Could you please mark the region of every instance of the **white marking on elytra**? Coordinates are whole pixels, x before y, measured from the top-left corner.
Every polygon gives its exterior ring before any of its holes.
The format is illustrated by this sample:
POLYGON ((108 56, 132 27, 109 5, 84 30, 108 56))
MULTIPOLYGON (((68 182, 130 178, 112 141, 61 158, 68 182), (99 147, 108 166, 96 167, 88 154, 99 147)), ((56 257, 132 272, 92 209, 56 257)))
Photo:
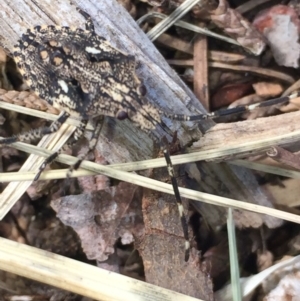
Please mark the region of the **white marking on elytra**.
POLYGON ((68 93, 69 88, 68 87, 67 83, 63 80, 58 80, 58 83, 62 89, 65 93, 68 93))
POLYGON ((101 51, 93 47, 91 47, 87 46, 86 48, 85 46, 85 50, 89 53, 93 54, 97 54, 101 53, 101 51))

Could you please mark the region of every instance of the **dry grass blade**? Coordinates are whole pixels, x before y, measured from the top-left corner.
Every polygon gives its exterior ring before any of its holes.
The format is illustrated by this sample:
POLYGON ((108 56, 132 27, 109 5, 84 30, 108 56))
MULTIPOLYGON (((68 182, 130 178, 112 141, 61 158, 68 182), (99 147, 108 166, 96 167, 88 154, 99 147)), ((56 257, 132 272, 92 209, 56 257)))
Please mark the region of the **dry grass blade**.
MULTIPOLYGON (((209 67, 216 68, 224 69, 233 70, 241 72, 248 72, 259 75, 259 76, 268 77, 272 77, 279 80, 287 82, 288 84, 292 84, 295 82, 294 78, 282 72, 277 71, 259 67, 240 65, 233 65, 217 62, 209 62, 209 67)), ((190 67, 194 66, 194 60, 168 60, 169 65, 180 66, 190 67)))
MULTIPOLYGON (((253 204, 213 195, 192 190, 184 188, 180 188, 180 195, 189 199, 203 202, 224 207, 229 207, 247 210, 272 216, 293 222, 300 223, 300 217, 296 215, 280 211, 275 209, 253 204)), ((89 170, 98 173, 120 180, 165 193, 170 194, 174 193, 172 185, 161 182, 141 176, 134 174, 114 169, 110 166, 106 166, 87 161, 83 161, 81 167, 89 170)), ((59 155, 56 161, 69 164, 73 164, 78 160, 74 157, 65 155, 59 155)), ((16 143, 14 145, 19 145, 22 143, 16 143)))
POLYGON ((88 297, 98 300, 132 301, 137 300, 169 300, 187 301, 200 300, 187 296, 118 274, 103 269, 42 250, 5 239, 0 238, 0 269, 39 281, 88 297))
MULTIPOLYGON (((4 101, 0 101, 0 108, 28 115, 53 121, 57 120, 57 115, 52 113, 40 111, 35 109, 28 108, 23 106, 5 102, 4 101)), ((68 118, 70 119, 67 119, 66 124, 77 126, 81 123, 77 120, 72 118, 68 118)), ((88 124, 87 127, 88 130, 91 130, 92 128, 90 124, 88 124)))
MULTIPOLYGON (((291 132, 289 123, 299 119, 300 111, 279 116, 252 121, 238 122, 238 128, 236 123, 228 125, 220 124, 216 126, 211 130, 201 139, 200 144, 195 143, 189 154, 172 156, 172 161, 174 165, 206 160, 206 161, 226 159, 232 161, 232 164, 239 164, 231 160, 236 157, 244 157, 248 154, 252 155, 258 153, 268 150, 272 145, 286 145, 300 140, 300 128, 297 128, 297 122, 291 132), (227 140, 227 137, 237 137, 226 142, 228 146, 224 147, 224 139, 227 140), (272 126, 275 124, 281 124, 280 131, 272 126), (251 130, 255 127, 255 131, 251 130)), ((112 168, 127 171, 134 171, 160 167, 166 166, 163 158, 159 158, 149 160, 109 165, 112 168)), ((14 146, 19 150, 43 156, 49 156, 51 152, 39 148, 35 146, 17 142, 14 146)), ((62 155, 59 157, 65 160, 61 162, 67 163, 75 160, 70 156, 62 155)), ((292 177, 298 177, 298 173, 286 170, 284 175, 292 177)), ((2 174, 0 177, 1 181, 6 181, 9 174, 2 174)), ((80 176, 85 175, 84 171, 79 171, 74 174, 80 176)), ((276 169, 269 167, 270 172, 276 173, 276 169)), ((30 178, 30 172, 26 177, 30 178)), ((53 178, 55 172, 51 173, 53 178)), ((60 173, 59 179, 63 172, 60 173)))
MULTIPOLYGON (((260 285, 265 282, 267 278, 273 275, 277 275, 274 277, 278 277, 284 270, 285 272, 293 270, 295 271, 299 270, 300 255, 292 257, 279 262, 276 264, 267 268, 259 273, 255 275, 240 279, 240 283, 242 287, 243 293, 243 298, 245 299, 249 298, 255 289, 260 285)), ((215 297, 215 301, 231 301, 232 299, 231 284, 229 284, 216 292, 215 297)))
MULTIPOLYGON (((194 52, 193 45, 190 43, 182 40, 174 36, 172 36, 167 34, 163 34, 157 38, 156 41, 165 46, 169 48, 172 48, 189 54, 193 54, 194 52)), ((208 58, 213 61, 217 61, 229 63, 229 62, 234 63, 240 62, 240 61, 244 60, 246 56, 241 54, 231 53, 212 50, 208 50, 208 58)))
POLYGON ((208 68, 208 46, 207 37, 202 35, 198 35, 195 39, 194 44, 194 58, 193 56, 194 62, 194 92, 196 96, 201 102, 207 111, 210 111, 209 91, 208 68))
POLYGON ((292 84, 288 89, 286 89, 282 95, 283 96, 289 96, 287 95, 294 93, 292 92, 296 91, 300 89, 300 80, 298 80, 292 84))
MULTIPOLYGON (((250 169, 263 172, 297 179, 300 179, 300 172, 292 170, 269 165, 253 162, 246 160, 234 160, 228 162, 233 165, 240 166, 250 169)), ((19 181, 31 181, 34 179, 36 172, 32 171, 24 171, 22 172, 12 172, 0 173, 0 181, 4 183, 6 182, 19 181)), ((110 167, 125 171, 136 170, 140 170, 142 166, 155 164, 157 167, 161 167, 165 164, 163 160, 147 160, 140 165, 141 162, 134 162, 119 164, 110 165, 110 167), (136 166, 133 165, 136 163, 136 166)), ((64 179, 69 169, 60 169, 58 170, 52 170, 44 171, 38 180, 47 180, 64 179)), ((80 169, 73 172, 71 176, 75 178, 95 175, 98 173, 87 170, 80 169)), ((188 159, 189 155, 183 155, 188 159)), ((175 162, 177 161, 175 158, 175 162)))
POLYGON ((292 170, 264 164, 253 162, 246 160, 235 160, 230 162, 230 164, 231 164, 244 167, 258 171, 261 171, 267 173, 274 174, 282 176, 287 177, 298 179, 300 179, 300 172, 292 170))
MULTIPOLYGON (((229 146, 223 147, 223 141, 218 138, 219 131, 225 135, 221 137, 226 139, 227 135, 232 135, 231 129, 236 129, 235 124, 232 124, 226 131, 224 128, 220 131, 218 130, 218 126, 213 130, 205 135, 201 141, 201 145, 195 144, 188 154, 172 156, 172 161, 174 165, 189 163, 200 161, 214 161, 223 159, 231 160, 236 157, 246 156, 247 154, 251 154, 251 155, 268 150, 272 145, 286 145, 300 140, 300 129, 295 128, 293 132, 288 132, 284 131, 284 125, 282 124, 283 133, 274 132, 272 136, 269 131, 263 138, 259 134, 258 120, 251 126, 256 126, 257 131, 251 136, 244 140, 241 134, 236 141, 232 140, 229 146), (256 134, 259 138, 255 137, 256 134), (214 140, 214 146, 212 143, 214 140)), ((162 158, 158 158, 149 160, 110 165, 111 168, 127 171, 134 171, 165 166, 165 160, 162 158)), ((24 151, 42 156, 48 156, 52 153, 47 150, 23 143, 14 143, 13 146, 19 150, 24 151)), ((67 155, 59 155, 59 162, 70 164, 74 163, 75 158, 67 155)), ((298 118, 299 112, 288 114, 284 119, 298 118)), ((250 122, 243 122, 246 124, 250 122)), ((287 126, 286 130, 289 130, 287 126)))
POLYGON ((201 2, 201 0, 186 0, 174 11, 165 19, 162 21, 148 32, 148 36, 151 41, 154 41, 159 35, 163 33, 169 28, 178 20, 182 18, 185 14, 191 10, 193 6, 197 4, 199 2, 201 2))
POLYGON ((234 70, 238 71, 249 72, 262 76, 272 77, 286 82, 290 84, 292 84, 295 82, 294 78, 282 72, 280 72, 264 68, 257 67, 251 66, 237 66, 214 62, 209 63, 210 67, 218 68, 222 68, 234 70))
MULTIPOLYGON (((26 191, 29 186, 31 185, 32 181, 28 181, 24 182, 11 182, 5 189, 1 194, 0 213, 0 219, 2 219, 12 207, 26 191)), ((48 148, 53 151, 59 150, 66 142, 73 133, 76 127, 65 124, 61 127, 59 131, 54 134, 46 136, 39 142, 38 146, 48 148)), ((35 155, 30 155, 29 157, 23 165, 20 171, 29 171, 31 170, 36 171, 42 163, 44 159, 39 156, 35 155)))
MULTIPOLYGON (((174 25, 188 30, 208 36, 213 37, 217 39, 222 40, 235 45, 239 45, 240 47, 240 44, 233 39, 213 32, 209 29, 200 27, 180 20, 175 22, 174 25)), ((168 16, 161 13, 156 12, 152 12, 145 15, 138 20, 137 23, 140 24, 146 20, 150 18, 158 18, 162 19, 169 18, 168 16)), ((156 40, 160 38, 158 37, 157 36, 156 40)))

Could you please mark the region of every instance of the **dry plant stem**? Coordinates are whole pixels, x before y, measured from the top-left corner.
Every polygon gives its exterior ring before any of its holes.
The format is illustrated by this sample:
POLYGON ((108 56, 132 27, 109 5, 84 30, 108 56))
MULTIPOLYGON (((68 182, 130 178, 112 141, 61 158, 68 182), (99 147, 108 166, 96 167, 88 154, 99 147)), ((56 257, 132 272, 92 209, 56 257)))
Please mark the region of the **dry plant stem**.
MULTIPOLYGON (((295 121, 299 119, 300 112, 296 112, 268 118, 259 119, 251 122, 247 121, 238 123, 239 127, 234 124, 222 124, 218 125, 213 129, 207 133, 205 137, 201 140, 202 144, 201 147, 202 151, 198 153, 194 153, 187 155, 181 155, 172 157, 172 161, 174 165, 201 160, 209 160, 225 157, 233 159, 234 155, 249 153, 253 154, 258 150, 262 151, 267 149, 272 145, 277 145, 291 143, 300 139, 300 129, 294 129, 291 133, 290 124, 296 124, 295 121), (226 148, 219 147, 224 145, 224 140, 228 141, 227 137, 236 137, 237 139, 232 139, 231 144, 226 148), (274 129, 273 124, 281 123, 281 130, 274 129), (258 140, 261 139, 259 143, 254 139, 258 140), (214 140, 215 144, 211 145, 214 140), (255 131, 251 130, 255 127, 255 131), (206 147, 208 150, 204 151, 206 147)), ((126 167, 122 170, 134 170, 164 166, 166 164, 162 158, 160 159, 155 159, 151 165, 146 165, 146 163, 140 162, 121 164, 109 167, 119 168, 126 167), (135 163, 137 167, 133 167, 135 163)), ((70 156, 60 155, 58 159, 67 158, 61 162, 72 164, 77 159, 70 156)), ((33 153, 37 147, 29 145, 30 149, 29 152, 33 153)), ((46 152, 43 156, 48 156, 50 152, 46 152)), ((24 145, 21 142, 14 145, 24 145)), ((196 145, 193 147, 197 148, 200 147, 196 145)), ((4 173, 2 177, 6 177, 4 173)))
MULTIPOLYGON (((195 143, 191 149, 189 154, 185 154, 172 156, 172 164, 177 165, 199 161, 213 161, 230 160, 230 164, 234 158, 243 158, 252 155, 263 153, 268 150, 274 145, 280 145, 284 146, 295 143, 300 140, 300 126, 291 129, 291 125, 300 118, 300 112, 295 112, 277 116, 249 121, 240 122, 228 124, 219 124, 205 134, 199 143, 195 143), (281 129, 274 128, 273 124, 281 124, 281 129), (227 137, 232 137, 230 141, 227 137)), ((166 164, 164 158, 159 158, 150 160, 108 165, 112 168, 125 171, 134 171, 164 167, 166 164)), ((11 146, 23 151, 46 157, 52 153, 32 145, 21 143, 16 143, 11 146)), ((75 158, 67 155, 60 155, 58 158, 62 163, 73 164, 75 158)), ((298 176, 298 172, 286 171, 292 177, 298 176)), ((0 175, 0 180, 4 181, 6 177, 6 172, 0 175)), ((30 174, 34 175, 34 171, 30 174)))
MULTIPOLYGON (((3 219, 6 214, 19 199, 24 193, 33 181, 19 182, 14 181, 9 184, 1 194, 0 213, 0 220, 3 219)), ((67 141, 73 133, 76 127, 65 124, 54 134, 45 136, 39 143, 38 146, 47 148, 53 151, 59 150, 67 141)), ((20 171, 38 170, 44 159, 36 155, 30 155, 29 157, 23 165, 20 171)))
MULTIPOLYGON (((220 206, 246 210, 258 213, 267 214, 279 218, 297 223, 300 223, 300 217, 297 215, 284 212, 275 209, 248 203, 200 192, 185 188, 179 188, 180 196, 193 200, 207 203, 220 206)), ((130 173, 113 169, 108 166, 101 165, 87 161, 82 161, 82 167, 91 171, 105 175, 109 177, 134 184, 151 189, 170 194, 174 194, 172 185, 164 183, 151 179, 130 173)), ((59 155, 56 161, 63 162, 68 162, 69 164, 73 164, 78 160, 74 157, 63 155, 59 155)))
POLYGON ((192 9, 194 5, 195 5, 199 2, 201 2, 201 0, 186 0, 174 11, 166 18, 148 32, 147 34, 150 40, 153 41, 160 35, 169 29, 175 22, 179 20, 187 13, 192 9))
MULTIPOLYGON (((298 223, 300 223, 300 217, 297 215, 284 212, 268 207, 235 200, 224 197, 217 196, 192 190, 185 188, 179 188, 180 196, 193 200, 224 207, 230 207, 238 209, 242 209, 258 213, 266 214, 278 218, 298 223)), ((118 170, 114 170, 109 166, 101 165, 87 161, 83 161, 81 167, 110 177, 154 190, 160 191, 164 193, 170 194, 174 193, 172 185, 164 183, 158 181, 134 174, 118 170)), ((56 161, 69 164, 73 164, 77 161, 76 157, 65 155, 59 155, 56 161)), ((14 143, 18 145, 22 143, 14 143)))
POLYGON ((300 117, 300 111, 297 112, 289 113, 276 116, 246 121, 227 124, 218 124, 207 132, 204 137, 197 142, 191 147, 191 151, 196 150, 214 150, 222 145, 222 148, 232 149, 232 153, 228 152, 227 155, 223 151, 222 153, 226 156, 228 161, 230 158, 238 158, 234 155, 241 146, 239 154, 243 152, 245 158, 247 151, 249 155, 255 154, 257 150, 263 151, 264 147, 268 148, 275 145, 283 147, 289 144, 299 147, 299 138, 300 128, 297 124, 300 117), (280 125, 279 127, 274 125, 280 125))
POLYGON ((272 77, 286 82, 290 84, 292 84, 295 82, 294 78, 284 73, 268 69, 258 67, 248 66, 239 66, 231 65, 231 67, 229 67, 230 65, 217 62, 211 62, 210 64, 209 62, 209 67, 226 69, 227 68, 233 70, 246 72, 250 72, 261 76, 268 77, 272 77))
POLYGON ((300 80, 298 80, 292 84, 288 89, 286 89, 282 95, 283 96, 289 96, 287 95, 294 93, 292 92, 296 91, 300 89, 300 80))
MULTIPOLYGON (((254 155, 269 149, 273 145, 286 145, 298 141, 300 137, 299 130, 296 126, 291 131, 290 124, 294 122, 299 118, 300 112, 296 112, 278 116, 249 121, 227 124, 220 124, 216 126, 203 137, 200 144, 195 143, 192 149, 202 149, 198 153, 194 150, 189 154, 172 156, 173 165, 202 160, 216 160, 220 161, 221 159, 232 160, 233 158, 244 157, 248 154, 254 155), (280 122, 281 126, 280 132, 272 126, 280 122), (229 141, 227 137, 237 137, 229 141), (226 140, 227 146, 223 147, 226 140)), ((161 158, 144 161, 110 165, 110 167, 122 170, 132 171, 165 166, 165 161, 161 158)), ((20 150, 47 156, 51 153, 48 152, 38 151, 38 147, 19 143, 14 146, 20 150)), ((0 180, 4 181, 5 175, 4 173, 0 180)))
MULTIPOLYGON (((214 23, 226 33, 234 39, 227 38, 227 41, 231 43, 237 44, 245 48, 249 51, 256 55, 258 55, 264 50, 265 44, 264 38, 261 35, 252 25, 249 21, 244 18, 238 11, 229 7, 226 0, 212 1, 208 2, 202 0, 204 5, 211 15, 211 18, 214 23), (215 6, 218 2, 218 7, 215 6)), ((192 30, 192 25, 187 26, 181 26, 187 29, 192 30)), ((195 32, 203 33, 196 29, 195 32)), ((162 17, 157 15, 154 17, 162 17)), ((178 21, 175 25, 179 25, 178 21)), ((155 15, 151 13, 151 16, 155 15)), ((225 37, 221 38, 225 40, 225 37)), ((174 2, 171 4, 175 4, 174 2)))
MULTIPOLYGON (((177 21, 174 25, 191 31, 215 38, 236 45, 241 46, 240 44, 233 39, 230 38, 222 35, 217 34, 211 31, 206 28, 202 28, 186 22, 182 21, 177 21)), ((168 17, 168 16, 161 13, 156 12, 152 12, 150 13, 145 15, 138 20, 137 23, 140 24, 149 18, 157 18, 164 19, 168 17)), ((158 36, 157 39, 159 38, 158 36)))
POLYGON ((103 301, 118 300, 122 301, 147 300, 174 300, 187 301, 200 300, 165 289, 137 280, 108 271, 89 265, 49 252, 8 240, 0 238, 0 269, 51 285, 94 299, 103 301))
MULTIPOLYGON (((172 156, 172 163, 176 165, 200 161, 212 161, 231 160, 237 158, 241 158, 262 153, 269 149, 275 145, 285 146, 290 144, 294 144, 300 140, 300 127, 296 121, 300 118, 300 111, 289 113, 271 117, 248 121, 239 122, 227 124, 219 124, 207 132, 198 143, 195 143, 189 150, 190 154, 185 154, 172 156), (274 128, 274 124, 281 124, 280 128, 274 128)), ((158 158, 149 160, 123 163, 119 164, 111 164, 109 167, 125 171, 135 171, 162 167, 166 165, 164 158, 158 158)), ((49 156, 51 153, 35 146, 22 143, 16 143, 12 145, 19 150, 43 156, 49 156)), ((68 163, 70 156, 60 154, 60 158, 67 158, 61 163, 68 163)))
MULTIPOLYGON (((52 112, 47 111, 47 112, 36 110, 38 109, 27 108, 29 107, 23 107, 24 103, 23 103, 19 105, 14 104, 5 102, 4 101, 0 101, 0 108, 12 111, 14 111, 19 113, 37 117, 52 121, 56 120, 58 114, 53 114, 53 109, 52 112)), ((68 118, 70 119, 67 119, 66 124, 77 126, 81 123, 77 120, 72 118, 68 118)), ((92 130, 91 124, 87 124, 87 130, 92 130)))
POLYGON ((291 178, 300 179, 300 172, 275 166, 272 165, 259 163, 253 162, 246 160, 233 160, 235 161, 230 161, 230 165, 231 164, 248 168, 253 170, 260 171, 267 173, 278 175, 291 178))
MULTIPOLYGON (((243 72, 249 72, 265 77, 273 77, 273 78, 287 82, 288 84, 292 84, 296 81, 292 77, 284 73, 268 69, 258 67, 248 66, 237 65, 233 65, 217 62, 210 62, 208 63, 209 67, 216 68, 232 70, 243 72)), ((192 60, 167 60, 170 65, 180 66, 184 66, 189 67, 194 66, 194 61, 192 60)))
MULTIPOLYGON (((258 163, 245 160, 238 159, 238 160, 229 161, 228 163, 239 166, 246 167, 246 168, 267 173, 298 179, 300 179, 300 172, 271 165, 258 163)), ((23 181, 32 181, 37 173, 33 172, 25 172, 12 172, 0 173, 0 182, 23 181)), ((39 180, 49 180, 64 179, 69 169, 58 169, 56 170, 48 170, 43 172, 39 180)), ((75 178, 95 175, 98 173, 87 170, 80 169, 73 172, 71 176, 75 178)), ((126 164, 122 165, 119 165, 117 169, 122 170, 126 170, 126 164)), ((142 166, 135 167, 131 164, 132 169, 137 169, 142 166)), ((110 167, 115 168, 115 165, 110 165, 110 167)), ((150 164, 151 160, 146 161, 150 164)), ((164 162, 160 163, 163 167, 164 162)), ((190 155, 186 155, 187 158, 190 155)), ((172 156, 171 159, 175 159, 172 156)))
POLYGON ((210 110, 209 98, 208 75, 208 58, 207 41, 207 37, 198 35, 194 42, 194 92, 196 96, 208 112, 210 110))
MULTIPOLYGON (((246 300, 251 299, 252 294, 255 289, 260 285, 267 281, 272 282, 270 278, 276 279, 274 282, 278 280, 278 275, 286 275, 293 272, 299 270, 300 262, 300 256, 298 256, 289 258, 282 261, 254 275, 240 280, 241 285, 243 289, 243 299, 246 300)), ((221 289, 215 293, 215 301, 222 301, 233 300, 231 290, 232 292, 231 284, 228 284, 221 289)))
MULTIPOLYGON (((157 38, 155 42, 160 42, 158 43, 164 45, 167 47, 181 51, 185 53, 192 54, 193 56, 194 52, 193 44, 189 42, 184 41, 176 37, 167 34, 163 34, 157 38)), ((208 49, 208 56, 209 60, 216 61, 218 61, 226 63, 230 62, 235 63, 239 62, 245 59, 247 57, 244 55, 234 53, 230 53, 218 51, 213 51, 215 50, 209 51, 208 49)))

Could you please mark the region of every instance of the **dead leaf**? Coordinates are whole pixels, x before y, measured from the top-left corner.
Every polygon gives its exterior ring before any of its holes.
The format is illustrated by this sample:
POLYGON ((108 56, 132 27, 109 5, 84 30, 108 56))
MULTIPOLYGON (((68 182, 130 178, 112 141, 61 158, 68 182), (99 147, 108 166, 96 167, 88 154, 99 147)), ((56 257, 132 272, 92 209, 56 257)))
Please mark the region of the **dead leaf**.
POLYGON ((211 103, 211 108, 214 110, 218 109, 222 107, 227 106, 232 103, 236 100, 248 94, 252 91, 252 86, 250 82, 244 83, 239 83, 229 84, 224 86, 217 90, 215 94, 212 96, 211 103))
MULTIPOLYGON (((299 300, 300 292, 300 271, 295 271, 290 274, 283 277, 279 282, 275 289, 272 290, 268 295, 264 297, 263 301, 284 301, 295 300, 299 300)), ((280 277, 280 275, 277 276, 280 277)))
POLYGON ((140 199, 134 196, 137 189, 135 185, 121 182, 118 186, 95 192, 77 195, 72 195, 60 198, 51 202, 51 206, 57 212, 57 216, 64 224, 73 228, 77 233, 81 239, 82 247, 88 259, 103 261, 107 259, 109 255, 114 253, 114 245, 120 237, 123 244, 128 244, 133 242, 136 235, 142 235, 143 229, 143 224, 140 199))
POLYGON ((253 88, 258 96, 262 97, 266 99, 275 97, 283 93, 283 88, 280 84, 276 83, 264 82, 260 82, 253 84, 253 88))
POLYGON ((276 5, 258 15, 253 22, 253 25, 265 36, 272 51, 274 58, 278 64, 282 66, 298 68, 299 67, 300 47, 298 40, 299 40, 300 23, 297 13, 291 7, 283 5, 276 5))
POLYGON ((215 10, 211 11, 211 19, 218 27, 223 29, 225 33, 226 33, 233 38, 245 48, 255 55, 261 54, 265 47, 265 42, 263 37, 248 20, 243 17, 238 11, 230 8, 226 0, 220 0, 219 5, 215 10))

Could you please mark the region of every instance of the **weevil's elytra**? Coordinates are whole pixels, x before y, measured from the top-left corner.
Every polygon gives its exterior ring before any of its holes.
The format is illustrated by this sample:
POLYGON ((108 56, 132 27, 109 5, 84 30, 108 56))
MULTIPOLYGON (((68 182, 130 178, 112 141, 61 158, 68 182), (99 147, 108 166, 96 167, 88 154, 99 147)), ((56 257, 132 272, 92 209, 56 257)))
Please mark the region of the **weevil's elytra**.
POLYGON ((71 115, 86 119, 93 118, 99 115, 106 115, 117 118, 120 111, 125 112, 129 119, 142 129, 149 132, 155 129, 156 125, 161 124, 161 111, 148 103, 141 97, 144 92, 143 86, 135 72, 136 64, 134 56, 125 54, 114 48, 103 38, 90 31, 76 28, 52 26, 37 26, 25 33, 14 51, 14 57, 26 81, 35 92, 54 106, 67 112, 71 115))

